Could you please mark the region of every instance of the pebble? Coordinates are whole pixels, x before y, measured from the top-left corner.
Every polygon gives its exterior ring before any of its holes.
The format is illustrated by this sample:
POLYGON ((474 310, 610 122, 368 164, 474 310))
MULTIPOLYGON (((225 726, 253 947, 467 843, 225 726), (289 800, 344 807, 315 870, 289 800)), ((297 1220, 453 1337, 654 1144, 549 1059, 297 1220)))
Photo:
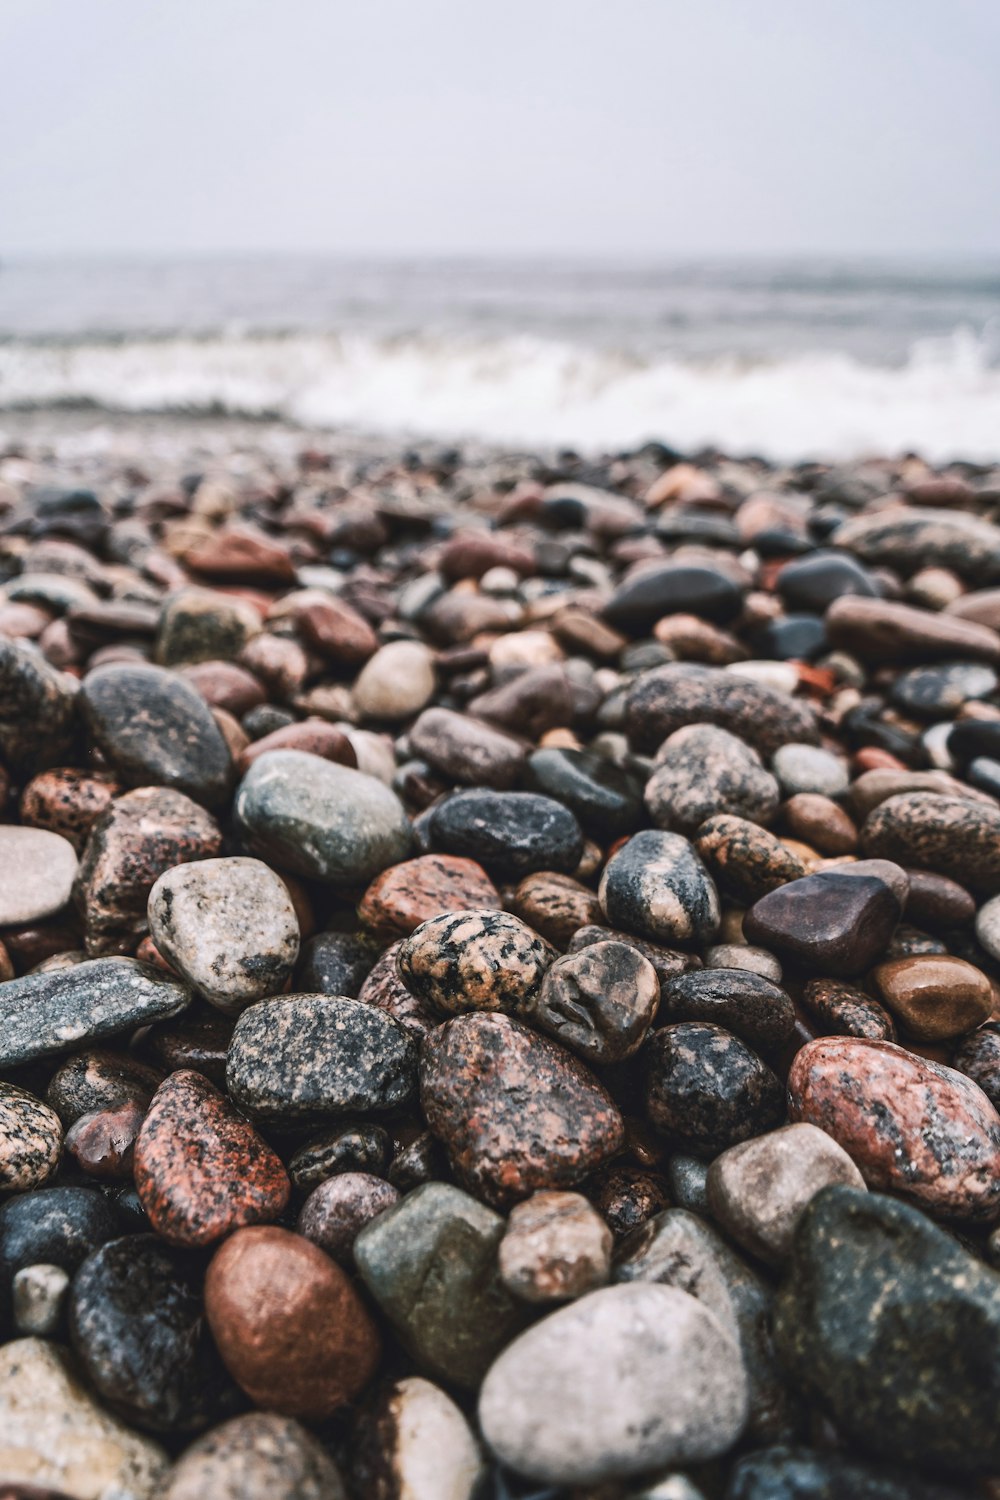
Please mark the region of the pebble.
POLYGON ((58 834, 38 828, 0 825, 0 927, 26 924, 41 920, 59 911, 69 901, 77 871, 77 856, 72 844, 58 834))
POLYGON ((833 798, 846 791, 850 782, 846 763, 828 751, 816 746, 791 743, 782 746, 775 752, 771 764, 773 773, 779 782, 782 794, 789 798, 799 794, 813 794, 833 798))
POLYGON ((704 965, 706 969, 739 969, 756 974, 777 984, 781 983, 783 976, 782 966, 773 954, 764 949, 744 943, 716 944, 705 950, 704 965))
POLYGON ((795 1011, 789 995, 769 978, 744 968, 710 967, 673 977, 661 985, 659 1018, 663 1022, 710 1022, 736 1034, 752 1047, 772 1048, 788 1041, 794 1029, 795 1011))
POLYGON ((397 722, 419 714, 432 699, 435 687, 434 654, 419 641, 395 641, 381 646, 363 667, 352 688, 352 696, 356 708, 361 717, 397 722))
POLYGON ((134 1151, 144 1116, 144 1106, 136 1101, 128 1101, 113 1108, 84 1114, 67 1130, 64 1141, 64 1150, 87 1175, 111 1182, 120 1180, 131 1181, 134 1164, 134 1151))
POLYGON ((521 1023, 499 1013, 475 1013, 445 1023, 425 1038, 420 1059, 421 1106, 430 1130, 444 1144, 459 1182, 493 1207, 505 1208, 536 1190, 571 1188, 622 1149, 624 1132, 621 1114, 604 1088, 576 1057, 521 1023))
POLYGON ((23 1268, 14 1275, 11 1286, 12 1321, 17 1335, 45 1338, 57 1338, 64 1323, 70 1276, 62 1267, 45 1264, 37 1264, 23 1268))
POLYGON ((580 862, 584 845, 583 833, 573 813, 554 799, 529 792, 497 792, 472 790, 458 792, 436 804, 427 817, 426 829, 433 849, 476 861, 496 879, 514 881, 540 870, 572 873, 580 862))
POLYGON ((680 834, 650 829, 634 835, 607 861, 599 889, 599 901, 609 924, 635 932, 637 936, 659 943, 689 942, 702 943, 716 936, 721 916, 717 890, 689 841, 680 834))
POLYGON ((164 667, 175 667, 183 664, 232 659, 261 628, 260 616, 255 608, 244 599, 200 588, 185 588, 168 597, 159 614, 155 649, 156 661, 164 667))
POLYGON ((408 734, 411 750, 451 781, 465 785, 483 786, 501 790, 510 788, 516 780, 526 754, 526 747, 522 742, 482 721, 472 719, 446 708, 433 707, 423 710, 408 734))
POLYGON ((1000 1460, 1000 1437, 995 1420, 1000 1388, 995 1353, 1000 1332, 1000 1284, 995 1274, 908 1204, 843 1186, 822 1191, 805 1211, 796 1236, 790 1274, 777 1300, 775 1327, 777 1346, 790 1375, 825 1405, 840 1430, 875 1456, 964 1474, 995 1471, 1000 1460))
POLYGON ((345 1492, 338 1469, 317 1439, 295 1420, 269 1412, 252 1412, 237 1416, 196 1440, 173 1465, 159 1494, 159 1500, 271 1500, 345 1500, 345 1492))
POLYGON ((694 848, 721 890, 741 902, 751 903, 784 885, 801 878, 808 872, 805 863, 795 851, 767 830, 746 819, 725 814, 708 818, 697 830, 694 839, 694 848))
POLYGON ((0 1189, 8 1191, 22 1191, 40 1187, 52 1177, 58 1167, 63 1144, 62 1124, 54 1110, 27 1091, 8 1082, 0 1082, 0 1189))
POLYGON ((204 1309, 212 1335, 229 1372, 255 1405, 282 1415, 320 1422, 359 1394, 374 1374, 380 1355, 380 1337, 356 1290, 340 1267, 309 1240, 273 1225, 240 1228, 215 1252, 205 1278, 204 1309))
POLYGON ((556 799, 572 812, 586 831, 597 837, 616 837, 632 831, 639 821, 642 809, 641 788, 635 777, 609 760, 589 751, 564 748, 543 748, 530 755, 524 767, 525 782, 534 790, 556 799))
POLYGON ((1000 810, 995 804, 924 792, 910 792, 888 797, 869 814, 861 830, 861 848, 867 857, 893 860, 901 864, 942 874, 988 896, 1000 892, 1000 810))
POLYGON ((712 1216, 727 1234, 752 1255, 772 1265, 782 1265, 791 1255, 796 1228, 807 1205, 821 1189, 838 1183, 865 1191, 864 1179, 849 1155, 826 1132, 802 1121, 730 1147, 713 1160, 707 1174, 707 1197, 712 1216))
POLYGON ((160 1444, 132 1430, 98 1404, 81 1382, 68 1354, 58 1345, 39 1338, 24 1338, 7 1343, 0 1352, 0 1463, 6 1483, 23 1487, 24 1500, 34 1500, 43 1486, 41 1500, 71 1497, 75 1500, 154 1500, 168 1467, 168 1458, 160 1444))
POLYGON ((106 1404, 127 1422, 159 1434, 194 1431, 233 1412, 239 1399, 219 1361, 203 1318, 200 1275, 186 1256, 149 1234, 131 1234, 103 1245, 84 1261, 73 1278, 68 1309, 71 1343, 88 1377, 106 1404))
POLYGON ((609 1281, 613 1238, 609 1228, 587 1199, 578 1193, 542 1191, 512 1208, 499 1250, 499 1270, 502 1283, 515 1298, 533 1305, 572 1300, 603 1286, 609 1281))
POLYGON ((645 803, 656 826, 691 835, 705 820, 717 814, 729 814, 765 825, 775 816, 780 798, 777 780, 762 767, 758 753, 729 731, 710 724, 694 724, 674 731, 657 751, 656 766, 645 790, 645 803))
POLYGON ((595 924, 587 924, 576 929, 567 945, 569 953, 578 952, 597 943, 610 941, 623 943, 633 948, 650 962, 656 974, 661 986, 678 974, 700 966, 700 960, 694 955, 677 950, 660 947, 622 931, 595 924))
POLYGON ((622 942, 597 942, 576 953, 558 957, 545 972, 540 988, 528 1000, 521 1013, 527 1021, 594 1065, 607 1065, 632 1056, 641 1048, 660 1003, 660 983, 652 964, 636 949, 622 942))
POLYGON ((359 1460, 353 1474, 361 1492, 372 1500, 473 1500, 485 1472, 480 1448, 461 1410, 438 1386, 416 1375, 397 1380, 383 1393, 369 1417, 359 1460))
POLYGON ((675 613, 692 614, 717 624, 726 624, 739 613, 742 602, 741 590, 726 573, 708 567, 688 566, 668 562, 641 565, 620 584, 605 607, 604 618, 612 626, 638 635, 646 632, 661 617, 675 613))
POLYGON ((731 1032, 712 1022, 679 1022, 655 1030, 646 1050, 645 1110, 654 1128, 681 1147, 711 1155, 779 1124, 784 1114, 784 1094, 779 1080, 759 1056, 731 1032))
MULTIPOLYGON (((109 772, 76 770, 70 766, 41 772, 29 782, 22 793, 20 809, 23 824, 29 827, 46 830, 67 840, 77 853, 81 853, 93 824, 109 808, 114 797, 121 789, 109 772)), ((17 833, 16 827, 4 829, 7 834, 17 833)))
POLYGON ((75 1046, 134 1031, 144 1024, 180 1013, 190 1002, 189 988, 132 959, 97 959, 48 973, 31 974, 0 984, 0 1067, 6 1068, 71 1051, 75 1046))
POLYGON ((973 922, 976 915, 976 901, 965 888, 947 877, 926 871, 908 870, 909 889, 904 916, 921 925, 936 928, 964 927, 973 922))
POLYGON ((858 828, 847 812, 830 798, 819 794, 804 792, 791 796, 782 808, 783 820, 793 836, 816 848, 820 853, 829 856, 852 854, 856 851, 858 842, 858 828))
POLYGON ((846 1456, 842 1452, 783 1445, 769 1449, 762 1449, 738 1459, 732 1471, 725 1500, 832 1500, 841 1495, 852 1500, 963 1500, 964 1493, 947 1484, 924 1478, 912 1470, 846 1456))
POLYGON ((420 1369, 448 1383, 475 1390, 495 1357, 528 1320, 524 1305, 513 1298, 500 1280, 497 1257, 505 1226, 501 1216, 451 1184, 434 1182, 417 1188, 366 1226, 354 1243, 355 1262, 363 1283, 420 1369))
POLYGON ((727 670, 672 663, 641 675, 627 694, 625 709, 626 728, 634 750, 653 754, 668 736, 686 724, 713 723, 744 739, 763 757, 769 757, 783 744, 790 742, 815 743, 818 737, 813 711, 808 705, 766 685, 727 670))
POLYGON ((260 860, 236 857, 206 860, 172 868, 160 876, 150 893, 148 905, 149 932, 160 954, 203 998, 226 1014, 235 1015, 256 1001, 281 991, 293 973, 299 950, 299 925, 289 892, 280 878, 260 860))
POLYGON ((977 939, 986 952, 993 958, 1000 961, 1000 895, 984 903, 977 913, 975 921, 975 930, 977 939))
POLYGON ((831 606, 825 618, 831 645, 855 655, 862 663, 905 662, 926 663, 933 660, 963 658, 993 662, 1000 660, 1000 634, 990 628, 942 614, 883 599, 877 600, 843 596, 831 606))
POLYGON ((828 549, 818 549, 804 557, 794 559, 783 566, 775 578, 776 587, 787 608, 824 613, 834 600, 844 595, 876 597, 879 591, 872 574, 847 553, 828 549))
POLYGON ((300 1194, 307 1194, 321 1183, 339 1173, 352 1172, 382 1176, 389 1166, 392 1144, 389 1135, 383 1127, 365 1122, 348 1122, 313 1137, 295 1151, 288 1163, 288 1172, 294 1187, 300 1194))
POLYGON ((409 990, 398 975, 397 961, 403 940, 399 939, 388 947, 372 968, 359 990, 358 999, 363 1003, 385 1012, 395 1020, 418 1041, 438 1024, 441 1018, 439 1013, 409 990))
POLYGON ((601 1289, 548 1316, 514 1341, 497 1359, 484 1381, 479 1400, 479 1419, 485 1440, 495 1454, 517 1472, 542 1483, 571 1485, 603 1483, 636 1475, 659 1466, 703 1462, 727 1450, 737 1440, 746 1419, 747 1386, 737 1343, 706 1306, 671 1286, 632 1284, 601 1289), (575 1392, 572 1404, 564 1399, 569 1387, 575 1392))
POLYGON ((965 1075, 913 1054, 889 1042, 851 1037, 824 1037, 809 1043, 798 1052, 788 1076, 789 1118, 814 1124, 836 1140, 857 1164, 870 1189, 895 1193, 930 1213, 953 1221, 990 1222, 1000 1213, 1000 1117, 981 1090, 965 1075))
POLYGON ((951 1066, 973 1080, 987 1097, 996 1109, 1000 1110, 1000 1022, 990 1021, 961 1041, 951 1058, 951 1066))
POLYGON ((107 1197, 96 1188, 70 1185, 46 1187, 7 1199, 0 1207, 0 1266, 8 1279, 24 1268, 39 1264, 53 1265, 72 1273, 90 1253, 119 1233, 119 1222, 107 1197))
POLYGON ((414 1097, 416 1082, 416 1046, 403 1027, 386 1014, 355 999, 314 995, 290 995, 259 1002, 242 1013, 234 1029, 227 1062, 226 1083, 232 1101, 255 1120, 272 1123, 308 1124, 359 1112, 383 1112, 403 1107, 414 1097))
POLYGON ((527 877, 519 882, 510 898, 510 910, 549 943, 562 947, 567 946, 580 929, 603 921, 603 913, 596 893, 575 878, 555 872, 541 872, 527 877))
POLYGON ((378 942, 367 934, 326 931, 311 937, 302 945, 297 973, 298 987, 302 993, 318 993, 356 998, 379 955, 378 942))
POLYGON ((375 878, 358 904, 358 917, 372 933, 393 939, 411 934, 417 927, 433 918, 461 909, 502 907, 500 895, 484 869, 474 860, 447 854, 427 854, 391 867, 375 878))
POLYGON ((949 955, 921 955, 896 959, 878 965, 872 973, 883 1003, 910 1035, 923 1042, 948 1041, 969 1032, 989 1018, 995 1002, 989 978, 971 964, 949 955))
POLYGON ((986 584, 1000 578, 1000 528, 973 514, 922 508, 918 510, 897 508, 853 517, 837 528, 833 538, 835 544, 857 554, 866 562, 888 565, 908 575, 929 564, 947 567, 972 584, 986 584))
POLYGON ((746 914, 742 928, 747 939, 798 963, 834 977, 848 977, 866 970, 884 949, 902 913, 903 902, 879 869, 870 871, 859 863, 850 874, 832 868, 789 882, 758 899, 746 914))
POLYGON ((76 734, 78 681, 49 665, 39 652, 20 642, 0 636, 0 750, 4 763, 16 772, 31 775, 70 760, 76 734))
POLYGON ((278 1219, 287 1203, 291 1186, 285 1169, 273 1151, 209 1081, 196 1072, 182 1070, 172 1073, 156 1091, 141 1127, 135 1150, 135 1186, 154 1230, 171 1245, 194 1249, 210 1245, 241 1226, 278 1219))
POLYGON ((347 1171, 331 1177, 321 1183, 312 1191, 301 1209, 296 1226, 298 1233, 316 1244, 335 1260, 347 1267, 352 1264, 354 1240, 368 1222, 396 1204, 400 1198, 398 1190, 381 1178, 368 1173, 347 1171))
POLYGON ((892 1016, 875 1000, 862 990, 838 980, 821 978, 807 980, 802 991, 802 1003, 807 1010, 818 1019, 822 1031, 871 1040, 896 1042, 896 1033, 892 1016))
POLYGON ((410 992, 438 1016, 449 1016, 472 1010, 503 1011, 512 1014, 527 1014, 541 987, 546 972, 556 956, 551 946, 517 917, 503 911, 471 910, 435 917, 422 925, 399 945, 396 962, 399 977, 410 992))
POLYGON ((935 666, 923 666, 901 673, 893 683, 890 696, 893 703, 905 712, 921 718, 940 719, 955 716, 967 701, 986 698, 995 691, 1000 681, 996 671, 986 664, 974 662, 956 662, 935 666))

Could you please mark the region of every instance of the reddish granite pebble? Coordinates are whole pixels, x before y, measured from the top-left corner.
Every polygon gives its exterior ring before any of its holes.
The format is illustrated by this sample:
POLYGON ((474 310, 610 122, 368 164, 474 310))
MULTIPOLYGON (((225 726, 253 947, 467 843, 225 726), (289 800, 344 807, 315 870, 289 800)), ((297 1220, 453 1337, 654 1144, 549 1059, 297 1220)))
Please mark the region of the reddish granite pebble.
POLYGON ((441 854, 428 854, 391 867, 375 878, 358 904, 358 916, 365 926, 383 937, 407 936, 424 922, 443 914, 470 908, 501 908, 499 892, 482 867, 473 859, 441 854))
POLYGON ((807 981, 802 992, 802 1002, 817 1020, 817 1031, 879 1041, 896 1041, 896 1033, 892 1017, 879 1002, 860 989, 839 980, 820 978, 807 981))
POLYGON ((121 788, 110 773, 82 770, 66 767, 44 772, 32 779, 25 788, 21 798, 21 817, 25 824, 57 833, 68 839, 78 851, 82 850, 93 824, 106 811, 121 788))
POLYGON ((790 1118, 815 1124, 834 1138, 856 1162, 870 1188, 900 1194, 933 1215, 949 1219, 992 1222, 1000 1215, 1000 1117, 984 1093, 968 1078, 954 1070, 926 1060, 886 1041, 825 1037, 807 1044, 794 1059, 788 1080, 790 1118))
POLYGON ((526 876, 517 886, 509 902, 510 908, 523 921, 556 946, 565 947, 579 929, 604 922, 604 915, 596 893, 571 876, 554 872, 541 872, 526 876))
POLYGON ((167 1078, 153 1097, 135 1148, 135 1181, 142 1203, 156 1231, 172 1244, 191 1248, 207 1246, 237 1228, 278 1218, 289 1198, 290 1183, 282 1163, 247 1121, 209 1081, 195 1071, 180 1071, 167 1078))
POLYGON ((238 770, 241 775, 262 755, 272 750, 289 749, 304 751, 352 768, 357 768, 357 757, 354 749, 346 735, 333 725, 319 719, 308 719, 276 730, 247 746, 239 757, 238 770))

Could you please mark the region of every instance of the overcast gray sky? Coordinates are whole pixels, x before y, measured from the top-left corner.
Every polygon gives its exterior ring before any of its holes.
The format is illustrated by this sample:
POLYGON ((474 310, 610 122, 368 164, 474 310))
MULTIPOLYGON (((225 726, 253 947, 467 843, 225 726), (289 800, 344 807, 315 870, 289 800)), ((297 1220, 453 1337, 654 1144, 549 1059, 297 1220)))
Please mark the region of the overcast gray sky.
POLYGON ((635 253, 746 252, 1000 252, 1000 0, 500 0, 99 0, 0 0, 0 253, 270 250, 635 253))

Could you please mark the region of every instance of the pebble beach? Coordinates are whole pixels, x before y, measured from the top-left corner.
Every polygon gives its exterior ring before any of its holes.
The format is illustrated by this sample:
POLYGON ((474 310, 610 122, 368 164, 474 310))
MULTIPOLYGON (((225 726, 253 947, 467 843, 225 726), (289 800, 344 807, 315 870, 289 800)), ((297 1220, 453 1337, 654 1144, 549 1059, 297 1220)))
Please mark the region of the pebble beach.
POLYGON ((342 436, 279 422, 5 413, 0 482, 0 1500, 1000 1500, 1000 465, 904 458, 792 463, 649 443, 604 454, 342 436))

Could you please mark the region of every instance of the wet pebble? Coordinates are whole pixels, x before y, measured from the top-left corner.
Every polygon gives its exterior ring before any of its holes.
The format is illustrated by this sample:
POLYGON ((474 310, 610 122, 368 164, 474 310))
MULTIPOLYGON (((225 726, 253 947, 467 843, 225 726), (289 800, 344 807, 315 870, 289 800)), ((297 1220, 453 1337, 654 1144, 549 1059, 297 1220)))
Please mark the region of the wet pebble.
POLYGON ((645 1053, 646 1069, 645 1108, 652 1125, 675 1143, 699 1153, 713 1154, 779 1124, 784 1114, 784 1097, 780 1081, 758 1055, 736 1036, 717 1024, 705 1022, 681 1022, 667 1025, 654 1032, 645 1053))
POLYGON ((479 862, 495 879, 515 881, 538 870, 574 872, 583 852, 583 834, 573 813, 554 799, 529 792, 498 792, 471 790, 456 793, 437 804, 427 816, 427 830, 433 849, 479 862))
POLYGON ((546 971, 539 989, 519 1012, 525 1019, 594 1065, 618 1062, 635 1054, 643 1043, 660 1004, 660 984, 652 964, 635 948, 614 941, 597 943, 578 952, 557 958, 546 971))
POLYGON ((742 928, 747 939, 792 960, 830 976, 845 977, 859 974, 871 965, 885 947, 901 915, 903 902, 882 870, 858 864, 850 874, 830 869, 789 882, 759 899, 746 914, 742 928))
POLYGON ((948 1041, 972 1030, 990 1017, 994 1002, 992 987, 986 975, 965 961, 946 955, 921 954, 917 956, 903 957, 878 965, 874 971, 874 979, 883 1002, 910 1035, 923 1042, 948 1041))
POLYGON ((399 1202, 400 1194, 389 1182, 367 1173, 347 1171, 328 1178, 312 1191, 300 1211, 296 1227, 299 1234, 315 1243, 335 1260, 346 1266, 352 1265, 354 1241, 368 1222, 399 1202))
POLYGON ((538 1192, 512 1209, 499 1251, 499 1270, 502 1281, 513 1296, 532 1305, 575 1299, 606 1284, 609 1279, 612 1242, 611 1230, 585 1197, 574 1192, 538 1192))
POLYGON ((705 942, 715 936, 721 918, 717 889, 688 840, 679 834, 648 829, 633 836, 607 863, 600 883, 599 900, 610 925, 620 926, 656 943, 705 942))
POLYGON ((527 1014, 541 986, 546 972, 556 956, 550 945, 518 918, 503 911, 473 910, 437 917, 421 925, 397 950, 398 975, 410 992, 440 1016, 456 1015, 469 1010, 499 1010, 514 1014, 527 1014))
POLYGON ((663 1022, 711 1022, 732 1032, 754 1047, 774 1047, 787 1041, 792 1034, 795 1017, 794 1007, 788 994, 768 978, 745 968, 712 967, 676 976, 662 985, 659 1018, 663 1022))

